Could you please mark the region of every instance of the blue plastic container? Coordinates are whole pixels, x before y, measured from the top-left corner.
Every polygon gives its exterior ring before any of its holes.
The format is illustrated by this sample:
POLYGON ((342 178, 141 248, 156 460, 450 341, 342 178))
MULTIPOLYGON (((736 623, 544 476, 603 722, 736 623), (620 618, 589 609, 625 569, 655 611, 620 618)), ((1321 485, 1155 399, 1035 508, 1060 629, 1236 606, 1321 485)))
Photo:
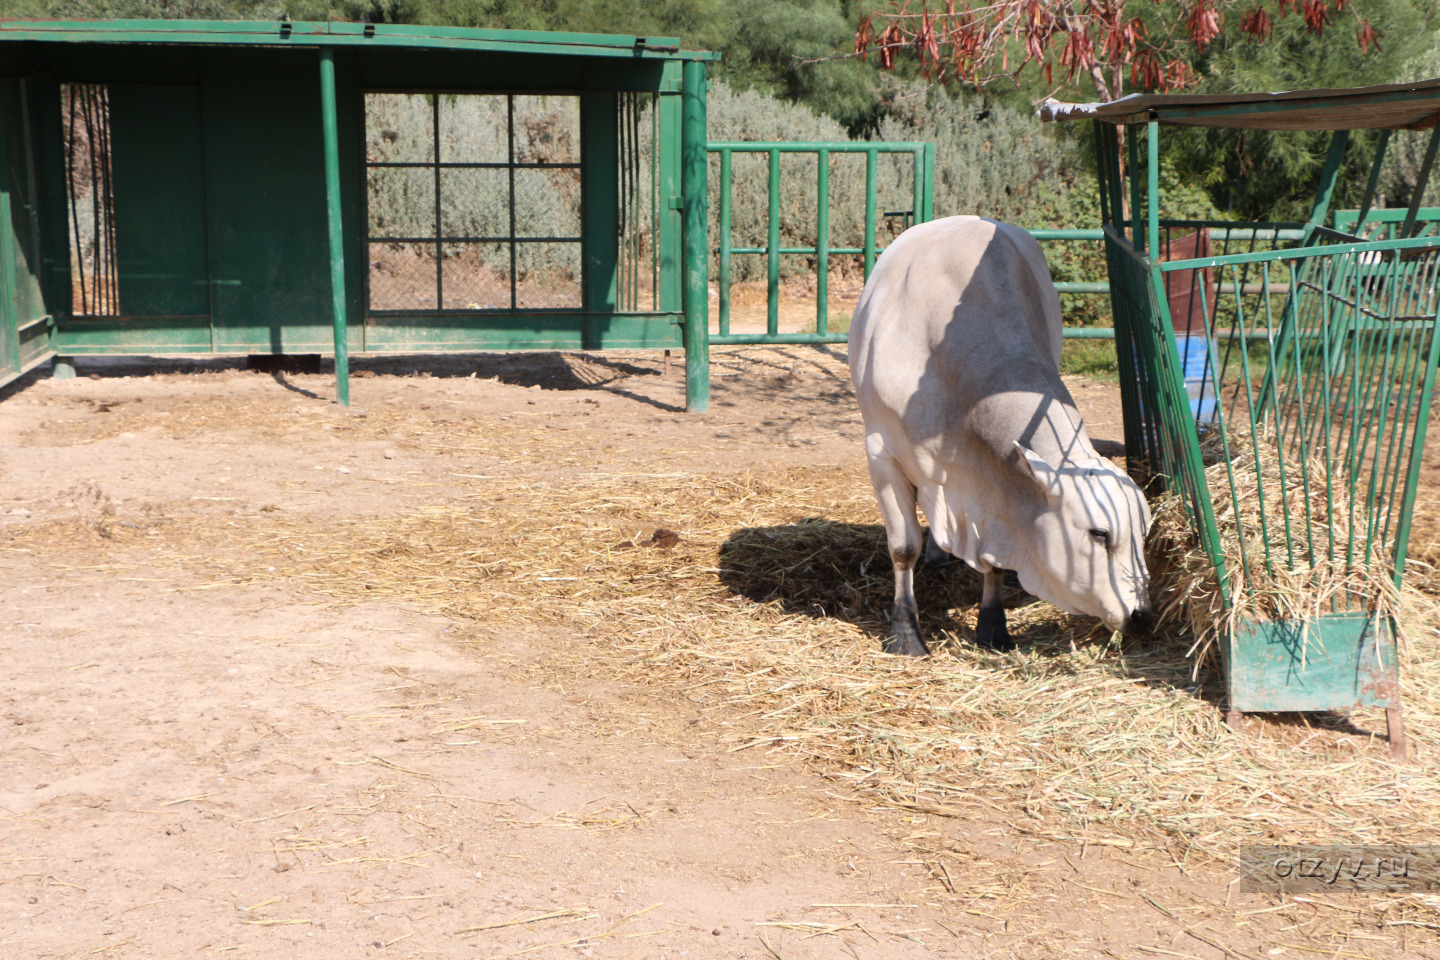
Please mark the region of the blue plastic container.
POLYGON ((1210 422, 1216 418, 1216 394, 1207 336, 1201 334, 1191 335, 1176 335, 1176 342, 1184 375, 1186 390, 1189 397, 1191 410, 1197 422, 1210 422))

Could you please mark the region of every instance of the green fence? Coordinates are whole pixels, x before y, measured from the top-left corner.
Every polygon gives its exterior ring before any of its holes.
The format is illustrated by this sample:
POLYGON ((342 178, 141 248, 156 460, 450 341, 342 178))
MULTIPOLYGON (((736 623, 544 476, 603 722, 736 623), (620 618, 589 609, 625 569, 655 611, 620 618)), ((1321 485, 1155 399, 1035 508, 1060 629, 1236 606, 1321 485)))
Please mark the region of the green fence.
POLYGON ((710 334, 711 344, 844 342, 848 334, 829 332, 829 277, 831 256, 862 256, 864 275, 867 279, 878 254, 884 249, 876 240, 881 212, 877 199, 878 160, 882 154, 908 154, 911 158, 911 208, 887 214, 902 217, 907 225, 933 220, 934 144, 925 143, 856 142, 812 143, 710 142, 709 152, 718 158, 719 199, 718 222, 718 334, 710 334), (764 154, 768 159, 766 238, 764 245, 735 245, 732 220, 735 198, 733 169, 735 154, 764 154), (815 155, 815 195, 814 244, 782 245, 781 158, 785 154, 815 155), (835 155, 863 155, 865 162, 865 189, 860 245, 832 246, 831 161, 835 155), (803 255, 815 257, 816 285, 816 316, 814 333, 780 333, 779 326, 781 255, 803 255), (731 332, 731 290, 736 256, 764 257, 766 266, 767 332, 763 334, 735 334, 731 332))
MULTIPOLYGON (((718 302, 718 332, 709 333, 710 344, 845 343, 848 333, 830 331, 830 266, 832 257, 860 257, 865 279, 886 245, 880 242, 881 218, 902 218, 904 227, 934 219, 934 156, 932 143, 854 142, 815 143, 711 142, 708 147, 717 181, 718 205, 713 271, 718 302), (865 157, 861 245, 832 245, 836 200, 832 193, 831 157, 846 154, 865 157), (734 212, 737 205, 735 160, 737 154, 762 155, 766 161, 764 239, 758 243, 735 242, 734 212), (814 257, 815 315, 813 332, 780 332, 781 257, 790 255, 814 257), (766 289, 766 331, 762 333, 732 333, 732 290, 738 257, 763 258, 766 289), (788 153, 814 156, 814 210, 808 223, 796 224, 784 205, 785 184, 780 159, 788 153), (877 173, 881 154, 908 155, 911 159, 910 209, 882 210, 878 194, 877 173), (784 243, 784 235, 809 232, 812 241, 784 243)), ((1305 224, 1217 223, 1191 226, 1190 233, 1203 227, 1215 249, 1238 252, 1274 249, 1297 242, 1304 236, 1305 224)), ((1045 228, 1028 230, 1044 246, 1063 243, 1103 243, 1106 234, 1101 228, 1045 228)), ((1110 296, 1110 280, 1102 278, 1055 282, 1057 292, 1070 295, 1110 296)), ((1065 327, 1065 339, 1115 339, 1113 327, 1065 327)), ((1366 220, 1394 224, 1404 220, 1404 211, 1368 210, 1366 220)), ((1440 217, 1440 210, 1422 210, 1420 220, 1433 226, 1440 217)), ((1336 221, 1353 223, 1360 211, 1341 211, 1336 221)), ((1168 233, 1185 224, 1181 221, 1162 221, 1168 233)), ((1282 282, 1268 288, 1274 296, 1288 292, 1282 282)), ((1229 297, 1234 291, 1221 289, 1218 296, 1229 297)), ((1253 282, 1245 291, 1255 293, 1253 282)))

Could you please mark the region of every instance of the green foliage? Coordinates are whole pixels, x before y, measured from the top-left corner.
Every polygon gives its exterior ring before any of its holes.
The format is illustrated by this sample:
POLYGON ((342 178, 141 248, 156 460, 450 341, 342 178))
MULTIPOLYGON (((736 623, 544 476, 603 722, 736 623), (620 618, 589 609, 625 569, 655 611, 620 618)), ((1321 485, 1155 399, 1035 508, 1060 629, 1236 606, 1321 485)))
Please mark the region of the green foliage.
MULTIPOLYGON (((1417 189, 1424 153, 1432 131, 1397 131, 1391 136, 1375 206, 1407 206, 1417 189)), ((1403 81, 1427 79, 1440 77, 1440 32, 1431 36, 1428 47, 1404 65, 1397 79, 1403 81)), ((1432 172, 1422 200, 1424 206, 1440 206, 1440 173, 1432 172)))
MULTIPOLYGON (((1195 61, 1202 83, 1194 92, 1223 93, 1352 86, 1389 82, 1397 76, 1403 64, 1430 36, 1426 21, 1435 14, 1423 0, 1371 0, 1364 14, 1383 33, 1382 48, 1362 53, 1346 23, 1337 22, 1319 36, 1308 30, 1299 15, 1275 17, 1273 37, 1263 42, 1240 32, 1238 18, 1231 19, 1224 36, 1195 61)), ((1304 220, 1308 215, 1326 152, 1328 134, 1194 128, 1168 131, 1164 148, 1168 164, 1206 188, 1217 206, 1247 220, 1304 220)), ((1342 183, 1364 182, 1373 154, 1374 136, 1356 135, 1342 183)))
POLYGON ((1063 342, 1060 369, 1063 374, 1083 376, 1096 379, 1113 380, 1118 379, 1118 370, 1114 342, 1110 340, 1086 339, 1071 339, 1063 342))

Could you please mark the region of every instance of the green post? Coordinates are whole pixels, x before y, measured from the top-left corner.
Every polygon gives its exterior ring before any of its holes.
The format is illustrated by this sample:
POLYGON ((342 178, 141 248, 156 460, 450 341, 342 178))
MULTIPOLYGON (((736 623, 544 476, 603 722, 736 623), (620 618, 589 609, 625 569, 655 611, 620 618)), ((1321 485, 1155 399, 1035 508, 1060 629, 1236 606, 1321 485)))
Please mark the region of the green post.
POLYGON ((829 178, 830 152, 822 147, 817 152, 817 196, 816 247, 817 266, 816 283, 816 330, 819 335, 828 335, 828 280, 829 258, 829 178))
POLYGON ((922 144, 912 157, 912 199, 911 226, 924 222, 924 201, 925 179, 924 149, 922 144))
POLYGON ((732 238, 732 150, 721 150, 720 159, 720 204, 719 225, 720 237, 718 270, 719 322, 719 332, 722 337, 730 334, 730 305, 732 238))
POLYGON ((1375 195, 1379 178, 1386 154, 1392 130, 1386 129, 1381 131, 1370 176, 1368 180, 1363 199, 1355 222, 1354 235, 1362 235, 1363 225, 1371 209, 1375 195))
POLYGON ((767 332, 772 337, 778 335, 778 316, 780 253, 780 151, 772 149, 769 153, 768 169, 767 280, 767 332))
POLYGON ((1337 130, 1332 134, 1325 164, 1322 170, 1315 202, 1305 228, 1305 238, 1301 245, 1309 245, 1311 235, 1316 227, 1323 225, 1328 216, 1335 184, 1349 137, 1349 130, 1337 130))
POLYGON ((1417 179, 1417 188, 1411 200, 1403 226, 1396 236, 1399 239, 1409 239, 1414 231, 1422 198, 1427 187, 1440 145, 1440 125, 1432 131, 1417 179))
POLYGON ((935 146, 933 142, 927 141, 924 145, 924 151, 923 164, 925 176, 925 185, 923 197, 924 209, 919 222, 929 222, 935 218, 934 209, 935 155, 935 146))
POLYGON ((334 332, 335 373, 338 402, 343 406, 349 406, 347 323, 342 215, 341 206, 336 97, 333 50, 323 46, 320 50, 320 68, 326 192, 327 204, 334 332))
POLYGON ((686 60, 683 69, 682 120, 682 168, 685 344, 686 356, 686 409, 692 412, 705 412, 709 406, 709 383, 707 170, 706 65, 702 60, 686 60))
POLYGON ((867 281, 873 269, 876 256, 875 232, 877 227, 876 187, 877 175, 877 153, 873 149, 866 152, 866 194, 864 214, 864 225, 865 235, 863 240, 864 262, 864 277, 867 281))
MULTIPOLYGON (((1158 194, 1159 150, 1158 121, 1148 122, 1147 139, 1147 253, 1152 263, 1157 263, 1162 259, 1159 237, 1159 198, 1158 194)), ((1163 284, 1156 289, 1164 290, 1163 284)))

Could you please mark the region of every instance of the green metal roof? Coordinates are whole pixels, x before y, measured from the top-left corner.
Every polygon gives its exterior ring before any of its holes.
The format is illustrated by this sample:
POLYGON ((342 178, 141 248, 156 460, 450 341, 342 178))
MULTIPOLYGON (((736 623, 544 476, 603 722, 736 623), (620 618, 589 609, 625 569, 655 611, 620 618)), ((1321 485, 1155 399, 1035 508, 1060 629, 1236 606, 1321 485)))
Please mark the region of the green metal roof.
POLYGON ((1048 99, 1038 111, 1043 121, 1098 119, 1118 125, 1157 121, 1161 124, 1275 130, 1426 129, 1440 121, 1440 78, 1414 82, 1345 89, 1316 89, 1267 93, 1215 95, 1132 95, 1106 103, 1071 104, 1048 99))
POLYGON ((641 59, 718 60, 719 53, 680 50, 678 38, 395 25, 352 22, 168 20, 72 20, 0 19, 0 41, 25 41, 122 44, 293 46, 307 47, 408 48, 479 51, 641 59))

